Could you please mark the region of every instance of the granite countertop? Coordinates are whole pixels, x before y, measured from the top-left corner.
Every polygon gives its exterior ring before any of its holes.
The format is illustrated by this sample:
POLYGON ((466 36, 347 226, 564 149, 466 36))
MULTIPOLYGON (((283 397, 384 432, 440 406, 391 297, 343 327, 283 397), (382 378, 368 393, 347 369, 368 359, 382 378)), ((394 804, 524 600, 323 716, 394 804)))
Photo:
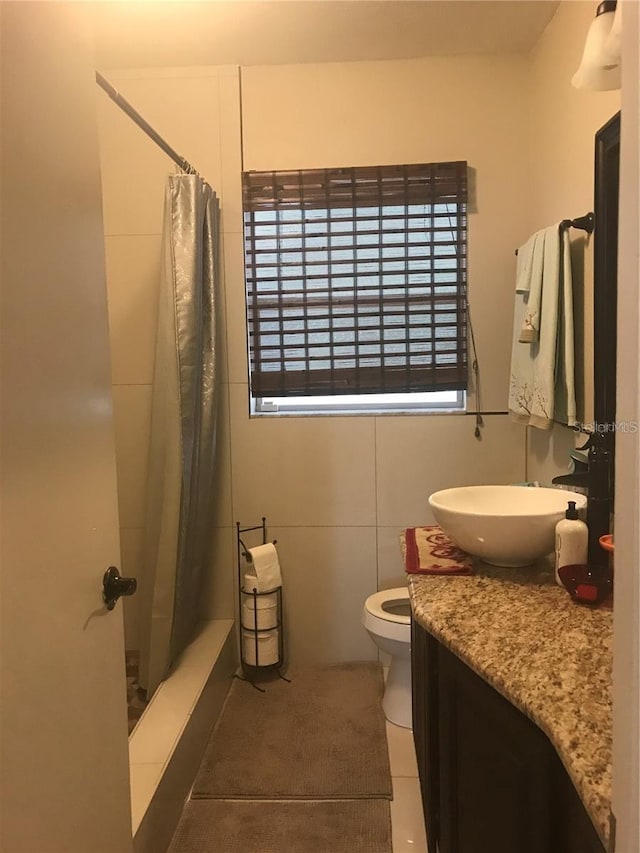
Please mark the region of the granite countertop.
POLYGON ((545 732, 557 751, 606 847, 608 843, 611 798, 612 754, 612 640, 613 614, 611 604, 606 602, 595 609, 574 603, 565 590, 556 584, 549 560, 523 569, 493 567, 477 561, 474 575, 456 577, 409 575, 410 600, 416 621, 533 721, 545 732))

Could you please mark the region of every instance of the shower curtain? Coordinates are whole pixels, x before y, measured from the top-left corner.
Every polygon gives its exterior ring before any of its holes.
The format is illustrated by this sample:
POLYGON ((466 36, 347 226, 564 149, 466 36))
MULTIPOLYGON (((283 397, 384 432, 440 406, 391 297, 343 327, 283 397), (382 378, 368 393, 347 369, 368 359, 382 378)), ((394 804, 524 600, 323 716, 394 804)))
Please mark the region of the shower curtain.
POLYGON ((172 175, 166 187, 162 246, 163 254, 153 388, 148 487, 141 589, 141 634, 140 683, 149 698, 166 675, 173 662, 190 640, 197 621, 203 571, 209 554, 211 509, 214 487, 215 437, 217 390, 215 331, 215 298, 218 252, 218 200, 212 189, 197 175, 172 175))

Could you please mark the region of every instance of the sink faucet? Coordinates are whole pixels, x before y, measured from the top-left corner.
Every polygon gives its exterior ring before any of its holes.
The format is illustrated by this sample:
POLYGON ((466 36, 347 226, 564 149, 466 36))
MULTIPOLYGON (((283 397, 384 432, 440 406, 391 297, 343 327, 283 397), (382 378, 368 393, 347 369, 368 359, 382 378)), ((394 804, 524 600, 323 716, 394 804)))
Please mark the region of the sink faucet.
POLYGON ((611 449, 613 438, 611 433, 593 432, 581 450, 589 449, 588 462, 584 471, 584 463, 577 460, 582 469, 569 474, 553 477, 552 483, 582 487, 587 489, 587 524, 589 532, 588 541, 588 561, 590 565, 607 566, 609 559, 599 543, 600 537, 610 532, 610 518, 612 498, 611 479, 611 449))
POLYGON ((558 484, 569 485, 588 489, 591 481, 591 476, 588 470, 584 471, 577 471, 564 475, 557 476, 552 479, 552 484, 558 484))

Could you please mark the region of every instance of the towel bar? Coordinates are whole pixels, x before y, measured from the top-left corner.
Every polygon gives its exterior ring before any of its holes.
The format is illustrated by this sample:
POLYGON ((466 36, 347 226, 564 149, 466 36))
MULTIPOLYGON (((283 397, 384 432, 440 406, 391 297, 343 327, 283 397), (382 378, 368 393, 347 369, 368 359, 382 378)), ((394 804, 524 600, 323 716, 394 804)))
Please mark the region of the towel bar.
POLYGON ((595 225, 595 216, 593 212, 589 212, 585 215, 572 220, 566 219, 560 223, 560 227, 565 228, 570 228, 570 227, 585 231, 590 234, 593 233, 595 225))
MULTIPOLYGON (((560 228, 564 229, 569 228, 574 228, 585 231, 589 234, 593 233, 595 226, 595 216, 593 212, 588 212, 586 215, 572 219, 565 219, 560 222, 560 228)), ((515 255, 519 254, 517 248, 515 251, 515 255)))

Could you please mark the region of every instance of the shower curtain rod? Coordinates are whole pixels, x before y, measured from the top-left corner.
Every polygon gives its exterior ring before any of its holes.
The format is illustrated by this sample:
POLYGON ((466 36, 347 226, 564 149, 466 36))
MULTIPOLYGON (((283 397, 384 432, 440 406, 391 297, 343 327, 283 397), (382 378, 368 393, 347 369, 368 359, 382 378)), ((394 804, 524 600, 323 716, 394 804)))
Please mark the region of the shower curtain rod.
POLYGON ((137 111, 109 82, 103 75, 96 71, 96 82, 117 105, 163 150, 179 167, 183 172, 193 175, 199 175, 196 169, 186 160, 179 155, 148 123, 137 111))

